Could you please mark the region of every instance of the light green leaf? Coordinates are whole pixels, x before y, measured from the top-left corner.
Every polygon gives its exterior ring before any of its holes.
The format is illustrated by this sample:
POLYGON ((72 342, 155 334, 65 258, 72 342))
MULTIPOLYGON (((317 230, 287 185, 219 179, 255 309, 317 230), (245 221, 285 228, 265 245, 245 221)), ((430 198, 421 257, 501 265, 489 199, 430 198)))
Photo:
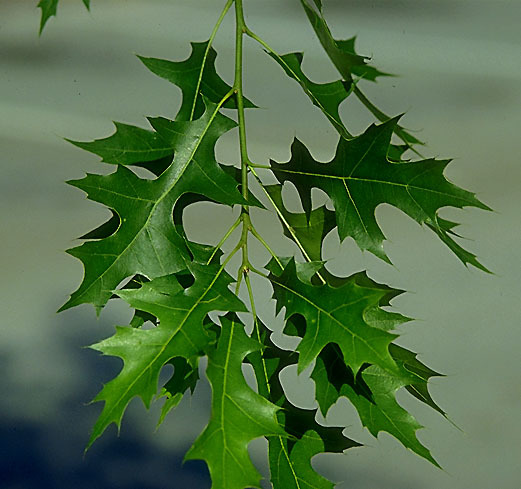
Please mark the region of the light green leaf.
POLYGON ((253 391, 246 383, 241 369, 244 358, 250 353, 259 349, 261 345, 247 336, 242 323, 235 317, 228 315, 221 319, 222 329, 216 350, 209 353, 207 372, 212 388, 212 412, 209 424, 186 455, 186 459, 201 459, 207 462, 212 480, 212 489, 241 489, 259 486, 261 476, 251 462, 248 452, 248 444, 255 438, 274 435, 287 436, 278 423, 276 415, 278 408, 266 399, 253 391))
MULTIPOLYGON (((183 97, 181 107, 175 120, 191 120, 198 117, 204 111, 203 96, 215 103, 219 103, 232 88, 216 73, 215 64, 217 54, 213 47, 208 48, 208 41, 204 42, 191 42, 192 52, 189 58, 181 62, 175 62, 162 59, 138 56, 147 68, 158 76, 167 80, 181 88, 183 97)), ((234 97, 229 97, 223 106, 225 108, 236 108, 236 102, 234 97)), ((255 104, 245 98, 244 103, 245 108, 256 108, 255 104)))
POLYGON ((168 168, 155 180, 143 179, 121 164, 115 173, 106 176, 89 174, 85 178, 68 183, 85 191, 90 199, 104 204, 119 215, 120 225, 114 234, 98 241, 90 241, 68 251, 84 263, 85 275, 81 286, 61 309, 66 309, 83 303, 92 303, 99 310, 105 305, 114 290, 125 278, 138 274, 152 278, 176 272, 185 268, 185 261, 189 256, 185 241, 171 219, 175 204, 183 194, 195 191, 217 202, 229 205, 247 203, 238 191, 236 182, 222 170, 215 160, 214 147, 219 137, 235 125, 233 121, 218 113, 217 106, 208 102, 207 109, 201 118, 192 122, 174 122, 163 119, 151 119, 152 123, 175 152, 175 158, 168 168))
POLYGON ((388 290, 359 284, 356 275, 347 280, 339 287, 333 287, 328 284, 320 286, 315 286, 302 282, 296 272, 295 261, 291 260, 282 273, 278 276, 272 273, 269 277, 273 287, 277 313, 285 306, 285 318, 288 319, 297 314, 304 316, 307 325, 305 334, 297 349, 299 356, 298 368, 300 372, 308 366, 328 343, 335 342, 340 346, 347 364, 356 372, 365 363, 380 365, 384 369, 395 371, 397 367, 388 350, 388 346, 396 336, 371 326, 365 319, 366 312, 378 306, 388 295, 388 290))
POLYGON ((304 91, 315 105, 320 108, 335 128, 343 137, 350 138, 351 136, 341 121, 339 114, 339 105, 349 96, 350 92, 345 83, 339 80, 334 82, 321 84, 317 84, 308 79, 302 70, 301 66, 303 59, 303 53, 292 53, 281 55, 270 52, 270 56, 282 67, 288 76, 297 81, 304 91))
MULTIPOLYGON (((340 138, 334 159, 326 164, 315 161, 303 143, 296 139, 292 146, 292 157, 286 165, 271 161, 271 168, 280 182, 291 181, 296 187, 308 217, 312 210, 311 189, 315 187, 324 190, 333 201, 340 240, 352 236, 361 249, 370 251, 380 258, 389 261, 383 247, 384 236, 376 220, 375 211, 379 204, 388 203, 401 210, 419 223, 431 226, 446 241, 448 230, 438 216, 439 209, 448 206, 460 208, 470 206, 489 210, 472 193, 458 187, 447 181, 443 174, 450 161, 430 159, 411 162, 391 163, 387 157, 393 132, 397 123, 397 118, 380 125, 372 125, 361 135, 349 141, 340 138)), ((450 247, 464 263, 477 264, 459 249, 450 247)))
POLYGON ((214 337, 204 325, 204 318, 211 311, 247 311, 246 307, 227 287, 234 281, 224 270, 222 266, 191 263, 188 267, 195 280, 192 286, 185 290, 174 275, 168 275, 154 279, 138 289, 129 289, 117 291, 117 295, 126 301, 131 307, 151 314, 159 319, 158 327, 146 330, 127 327, 117 327, 115 335, 91 347, 107 355, 116 356, 123 359, 124 365, 117 377, 105 385, 94 401, 105 401, 103 410, 94 427, 87 448, 96 440, 111 423, 115 423, 119 428, 124 411, 132 398, 140 395, 147 409, 158 390, 158 376, 163 366, 176 357, 181 357, 192 362, 195 357, 202 355, 205 348, 214 341, 214 337))

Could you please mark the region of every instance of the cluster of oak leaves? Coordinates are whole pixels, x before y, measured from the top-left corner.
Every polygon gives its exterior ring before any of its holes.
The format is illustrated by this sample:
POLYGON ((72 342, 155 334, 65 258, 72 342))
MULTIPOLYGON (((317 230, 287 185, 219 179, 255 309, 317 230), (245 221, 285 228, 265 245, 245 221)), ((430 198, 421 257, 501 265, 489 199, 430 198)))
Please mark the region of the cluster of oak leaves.
MULTIPOLYGON (((428 393, 428 379, 438 374, 421 363, 413 352, 394 344, 393 328, 409 319, 381 307, 401 292, 373 281, 362 272, 343 279, 330 274, 321 260, 321 242, 335 227, 341 240, 351 236, 359 246, 385 260, 384 237, 375 219, 375 208, 381 203, 391 204, 434 231, 464 263, 485 268, 453 239, 455 224, 437 216, 443 206, 487 208, 470 193, 451 184, 442 176, 448 161, 429 159, 403 161, 402 154, 420 142, 371 104, 354 81, 361 79, 372 81, 385 74, 366 64, 366 59, 355 53, 354 39, 335 41, 324 19, 320 1, 300 1, 321 44, 341 75, 340 80, 320 85, 310 81, 301 69, 302 53, 269 54, 302 89, 340 134, 334 159, 328 163, 316 162, 302 141, 294 140, 290 162, 270 162, 271 170, 281 184, 266 185, 257 177, 270 206, 265 206, 251 194, 246 202, 240 191, 240 170, 216 162, 214 148, 220 136, 238 125, 220 110, 237 108, 234 96, 223 101, 230 88, 215 71, 216 53, 208 43, 193 43, 189 59, 179 62, 150 58, 139 58, 154 73, 182 89, 182 105, 175 119, 149 118, 150 130, 118 123, 113 136, 91 142, 72 142, 117 167, 110 175, 88 174, 85 178, 69 182, 112 210, 113 218, 83 237, 84 243, 68 252, 82 261, 86 270, 82 284, 62 309, 90 302, 100 311, 111 297, 120 297, 136 310, 130 326, 118 327, 114 336, 92 346, 105 354, 120 357, 125 364, 117 377, 105 385, 95 400, 104 402, 103 410, 93 430, 89 447, 112 422, 119 425, 128 401, 139 395, 148 408, 153 399, 164 399, 161 420, 198 383, 198 359, 208 356, 206 373, 212 388, 211 421, 187 453, 187 458, 207 461, 214 488, 239 489, 258 485, 261 477, 248 456, 248 442, 258 437, 267 437, 273 488, 331 488, 335 486, 312 469, 311 457, 323 452, 340 452, 360 444, 344 436, 342 427, 323 426, 316 421, 316 411, 297 408, 287 399, 278 375, 287 365, 297 364, 299 372, 314 363, 311 376, 316 386, 316 400, 323 416, 340 397, 346 397, 355 406, 363 423, 375 437, 380 431, 388 432, 417 454, 436 464, 429 451, 415 437, 420 424, 396 402, 395 393, 400 387, 444 415, 428 393), (230 288, 233 281, 222 263, 223 251, 187 240, 181 215, 187 206, 201 200, 224 205, 249 205, 278 212, 286 236, 296 242, 307 261, 300 263, 292 257, 278 257, 265 266, 278 313, 284 308, 285 334, 302 337, 295 352, 281 349, 270 340, 271 331, 260 320, 250 337, 236 313, 249 310, 230 288), (352 137, 339 117, 338 107, 349 96, 357 96, 381 123, 371 125, 362 135, 352 137), (297 188, 305 213, 288 212, 282 198, 282 186, 287 180, 297 188), (311 191, 314 186, 328 193, 335 210, 312 208, 311 191), (242 363, 252 364, 258 381, 257 393, 243 379, 242 363), (158 376, 164 365, 173 365, 174 373, 158 394, 158 376), (146 167, 156 178, 140 178, 130 167, 146 167), (208 315, 213 311, 225 312, 215 324, 208 315), (393 133, 404 142, 400 145, 391 142, 393 133), (156 327, 142 329, 148 321, 156 327)), ((55 13, 58 0, 42 0, 42 26, 55 13)), ((250 100, 245 100, 246 108, 256 107, 250 100)))

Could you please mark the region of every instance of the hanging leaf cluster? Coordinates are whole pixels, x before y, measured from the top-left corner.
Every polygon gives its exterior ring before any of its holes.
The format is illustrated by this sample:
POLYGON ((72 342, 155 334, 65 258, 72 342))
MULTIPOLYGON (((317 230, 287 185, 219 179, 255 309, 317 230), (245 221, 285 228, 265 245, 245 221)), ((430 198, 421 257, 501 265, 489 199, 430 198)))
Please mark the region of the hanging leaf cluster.
MULTIPOLYGON (((386 431, 415 453, 437 465, 429 450, 416 438, 420 423, 396 401, 396 392, 402 388, 419 401, 446 415, 429 395, 429 378, 441 375, 423 364, 415 353, 396 344, 398 326, 411 320, 390 308, 392 299, 403 292, 371 280, 364 271, 345 278, 333 275, 322 258, 322 244, 328 234, 337 233, 340 241, 351 237, 361 249, 389 262, 384 246, 385 236, 375 217, 375 209, 384 202, 398 208, 417 222, 431 229, 463 263, 487 269, 456 241, 455 225, 439 216, 440 208, 469 206, 487 209, 473 194, 449 182, 443 174, 450 161, 420 157, 417 148, 421 143, 400 125, 400 116, 390 117, 378 109, 359 88, 386 75, 355 50, 355 39, 335 40, 325 19, 321 0, 299 0, 317 38, 340 75, 330 83, 315 83, 303 72, 303 52, 279 54, 245 24, 242 0, 228 0, 208 42, 193 42, 191 55, 185 61, 138 57, 147 69, 181 89, 182 103, 175 118, 150 117, 146 128, 116 123, 113 135, 90 142, 70 141, 77 146, 97 155, 115 170, 107 175, 87 174, 84 178, 68 182, 111 210, 112 218, 84 236, 82 244, 68 251, 84 263, 84 280, 61 310, 89 302, 100 312, 111 298, 125 301, 136 313, 128 326, 118 326, 114 335, 92 346, 96 351, 123 359, 123 368, 94 398, 104 406, 91 434, 88 447, 113 423, 119 427, 126 408, 133 397, 140 397, 147 408, 155 400, 163 401, 160 421, 198 386, 201 358, 208 358, 206 372, 212 391, 210 422, 185 455, 187 459, 202 459, 207 463, 214 489, 236 489, 259 487, 261 476, 248 455, 248 443, 261 436, 267 439, 273 489, 309 488, 328 489, 335 485, 314 470, 311 458, 323 452, 339 453, 361 445, 348 437, 344 427, 333 427, 322 421, 339 398, 345 398, 357 409, 361 422, 373 436, 386 431), (256 104, 244 95, 242 80, 242 45, 245 38, 253 39, 282 70, 281 75, 291 78, 338 132, 338 142, 331 162, 316 161, 310 144, 294 138, 289 161, 252 164, 246 149, 245 110, 256 110, 256 104), (238 219, 216 246, 188 240, 182 214, 188 206, 203 201, 239 209, 238 219), (250 274, 261 275, 272 290, 277 314, 284 318, 284 333, 299 339, 295 351, 283 349, 272 342, 270 323, 258 316, 250 274), (237 26, 235 79, 231 85, 216 72, 213 41, 223 19, 234 6, 237 26), (278 215, 286 237, 295 244, 295 256, 279 256, 257 231, 248 211, 252 206, 278 215), (282 371, 294 364, 300 373, 309 366, 315 386, 316 410, 304 410, 293 404, 279 378, 282 371), (353 135, 340 115, 339 107, 348 97, 357 97, 376 119, 362 134, 353 135), (221 136, 231 130, 238 131, 241 157, 238 167, 217 161, 214 149, 221 136), (248 236, 258 239, 273 256, 268 264, 259 264, 248 253, 248 236), (282 192, 287 181, 297 189, 304 213, 289 212, 282 192), (313 207, 312 188, 322 189, 332 205, 313 207), (245 363, 254 367, 257 388, 250 387, 242 374, 245 363), (236 247, 226 254, 221 247, 242 228, 236 247), (166 365, 174 368, 171 378, 160 387, 159 374, 166 365), (256 197, 247 185, 250 173, 263 191, 256 197), (230 266, 236 252, 243 256, 238 270, 230 266), (263 183, 270 172, 279 183, 263 183), (253 321, 243 321, 244 313, 250 312, 253 321), (250 300, 240 299, 241 287, 250 300)), ((42 27, 56 11, 58 0, 41 0, 42 27)))

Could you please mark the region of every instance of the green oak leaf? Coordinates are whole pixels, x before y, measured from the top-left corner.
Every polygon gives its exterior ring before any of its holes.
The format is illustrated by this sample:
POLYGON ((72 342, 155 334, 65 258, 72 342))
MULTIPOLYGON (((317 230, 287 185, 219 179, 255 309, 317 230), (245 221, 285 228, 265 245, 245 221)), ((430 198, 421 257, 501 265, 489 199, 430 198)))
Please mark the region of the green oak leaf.
POLYGON ((368 57, 359 55, 355 52, 355 37, 347 40, 335 40, 321 12, 320 6, 318 12, 310 6, 307 0, 301 0, 301 3, 310 22, 321 44, 335 66, 343 77, 345 81, 350 82, 353 80, 353 74, 368 80, 375 81, 377 77, 390 75, 367 65, 368 57))
POLYGON ((357 281, 357 275, 347 280, 339 287, 333 287, 328 284, 316 286, 304 282, 298 277, 295 261, 291 260, 280 275, 271 273, 269 277, 273 287, 273 297, 276 301, 276 309, 277 313, 285 306, 285 318, 288 319, 297 314, 304 316, 307 325, 305 334, 297 349, 299 353, 298 370, 302 371, 312 362, 326 345, 334 340, 342 350, 346 362, 356 373, 364 363, 380 365, 384 369, 395 371, 397 367, 388 350, 389 344, 397 336, 371 326, 365 319, 365 314, 376 307, 389 295, 388 288, 369 287, 357 281))
POLYGON ((395 344, 390 344, 390 350, 391 354, 399 366, 412 375, 412 382, 404 386, 406 390, 417 399, 430 407, 445 417, 447 417, 446 412, 433 400, 428 388, 428 383, 430 378, 444 376, 425 365, 417 359, 417 354, 395 344))
MULTIPOLYGON (((162 367, 174 358, 181 357, 193 363, 195 357, 202 355, 204 351, 215 339, 204 323, 205 316, 212 311, 247 311, 246 306, 227 288, 234 280, 218 265, 203 265, 193 262, 187 266, 194 279, 194 284, 185 289, 174 274, 163 276, 143 284, 141 288, 120 290, 115 293, 134 308, 148 313, 158 318, 158 326, 152 329, 138 329, 130 327, 117 327, 115 335, 91 347, 107 355, 116 356, 123 359, 124 365, 118 376, 105 385, 93 402, 104 401, 104 407, 93 429, 87 448, 99 437, 110 424, 115 423, 119 428, 124 411, 132 398, 140 395, 147 409, 158 390, 158 377, 162 367)), ((179 389, 185 386, 184 381, 179 389)))
MULTIPOLYGON (((449 232, 437 214, 440 208, 449 206, 459 208, 470 206, 490 210, 471 193, 458 187, 446 180, 443 173, 450 160, 427 159, 411 162, 391 163, 388 158, 390 141, 398 119, 394 118, 380 125, 371 125, 362 135, 348 141, 340 137, 334 159, 326 164, 315 161, 303 143, 296 138, 292 146, 292 157, 286 165, 271 161, 272 170, 280 182, 291 181, 296 187, 309 220, 312 207, 311 190, 314 186, 325 191, 332 200, 334 206, 339 236, 341 240, 351 236, 362 250, 368 250, 384 260, 389 261, 383 247, 384 236, 376 220, 375 211, 378 204, 387 203, 401 210, 419 223, 433 227, 445 243, 449 232)), ((469 260, 469 256, 456 247, 450 247, 461 261, 483 267, 475 260, 469 260)))
MULTIPOLYGON (((416 431, 422 427, 415 418, 397 403, 395 395, 401 387, 422 386, 420 392, 427 392, 427 378, 404 368, 403 356, 410 362, 410 357, 414 357, 414 363, 422 366, 418 369, 422 372, 433 372, 415 359, 415 354, 395 345, 390 345, 390 351, 400 368, 400 374, 394 374, 375 365, 367 366, 355 376, 352 370, 345 364, 339 347, 332 342, 324 348, 318 357, 311 376, 316 383, 316 398, 324 416, 331 406, 342 396, 348 398, 357 410, 363 425, 376 437, 380 431, 385 431, 395 437, 406 447, 438 466, 428 449, 420 443, 416 436, 416 431)), ((433 402, 429 395, 429 399, 420 399, 430 405, 429 400, 433 402)))
POLYGON ((120 165, 130 165, 145 166, 140 164, 148 161, 153 162, 160 159, 170 157, 170 161, 173 156, 173 149, 157 132, 131 125, 115 122, 116 132, 109 137, 88 142, 75 141, 67 139, 66 140, 78 147, 95 154, 101 157, 103 162, 120 165))
POLYGON ((296 242, 306 254, 306 259, 313 261, 321 261, 321 254, 322 242, 326 235, 336 226, 335 213, 322 206, 311 211, 309 215, 309 221, 306 214, 298 213, 293 213, 287 210, 283 202, 281 185, 266 185, 265 188, 278 212, 282 222, 284 235, 296 242))
MULTIPOLYGON (((183 97, 181 106, 175 120, 191 120, 199 116, 204 111, 203 96, 217 104, 230 92, 231 88, 218 74, 215 67, 215 62, 217 54, 213 47, 208 47, 209 41, 204 42, 191 42, 192 52, 188 59, 180 62, 175 62, 156 58, 138 57, 149 70, 160 77, 167 80, 181 88, 183 97)), ((223 105, 224 108, 236 108, 236 101, 234 97, 229 97, 223 105)), ((245 98, 244 103, 245 108, 256 108, 255 104, 245 98)))
POLYGON ((306 77, 302 70, 303 53, 298 52, 281 55, 270 52, 270 56, 282 67, 288 76, 297 81, 307 95, 311 100, 315 106, 319 107, 335 128, 343 137, 350 138, 351 136, 340 119, 339 112, 339 105, 349 96, 350 92, 345 82, 338 80, 333 82, 321 84, 314 83, 306 77))
POLYGON ((105 305, 115 288, 127 277, 139 274, 152 278, 176 272, 185 268, 185 260, 190 258, 184 239, 179 233, 172 219, 173 210, 176 203, 183 194, 195 191, 217 202, 230 205, 247 203, 238 191, 236 182, 222 170, 215 160, 214 147, 219 137, 236 125, 233 121, 221 114, 213 103, 207 101, 207 110, 200 119, 192 122, 174 122, 161 118, 151 119, 151 123, 175 151, 175 158, 169 167, 155 180, 141 179, 125 166, 118 166, 116 172, 106 176, 89 174, 85 178, 68 183, 85 191, 90 199, 102 203, 117 213, 120 219, 120 224, 116 232, 107 238, 96 241, 89 241, 67 252, 84 262, 85 275, 81 286, 61 309, 62 310, 84 303, 93 303, 98 311, 105 305))
MULTIPOLYGON (((322 46, 336 68, 346 82, 353 83, 353 75, 360 77, 365 80, 376 81, 378 77, 385 76, 393 76, 366 64, 369 58, 357 54, 355 48, 356 37, 345 40, 335 40, 332 35, 328 25, 321 11, 317 13, 317 11, 310 6, 307 0, 301 0, 301 3, 312 26, 322 46)), ((354 93, 373 115, 382 123, 391 118, 376 107, 363 93, 354 83, 353 88, 354 93)), ((395 132, 409 147, 415 144, 424 144, 401 126, 397 125, 395 128, 395 132)))
POLYGON ((248 360, 253 366, 257 380, 259 393, 282 408, 278 413, 279 422, 290 437, 269 437, 269 459, 272 485, 274 489, 296 489, 305 487, 326 488, 332 487, 331 483, 315 472, 311 465, 311 458, 321 452, 340 453, 349 448, 360 446, 358 443, 344 436, 342 427, 332 427, 320 425, 316 420, 316 410, 309 410, 298 408, 288 401, 281 383, 279 375, 284 368, 297 362, 297 356, 293 351, 283 350, 278 347, 272 342, 270 337, 271 333, 261 321, 257 320, 258 337, 263 346, 262 351, 255 351, 248 356, 248 360))
POLYGON ((279 408, 251 389, 245 381, 242 371, 242 364, 245 357, 252 352, 260 349, 261 345, 246 335, 243 324, 234 316, 228 315, 221 318, 222 329, 216 349, 208 354, 207 375, 212 387, 212 412, 210 422, 186 455, 185 459, 201 459, 207 462, 212 480, 212 489, 241 489, 259 486, 261 476, 251 462, 248 452, 248 445, 253 439, 263 436, 287 436, 278 423, 276 415, 279 408))
MULTIPOLYGON (((47 22, 52 16, 56 16, 57 12, 57 7, 60 0, 40 0, 37 7, 41 9, 41 19, 40 23, 39 34, 41 35, 45 26, 47 22)), ((90 0, 82 0, 86 8, 90 10, 90 0)))

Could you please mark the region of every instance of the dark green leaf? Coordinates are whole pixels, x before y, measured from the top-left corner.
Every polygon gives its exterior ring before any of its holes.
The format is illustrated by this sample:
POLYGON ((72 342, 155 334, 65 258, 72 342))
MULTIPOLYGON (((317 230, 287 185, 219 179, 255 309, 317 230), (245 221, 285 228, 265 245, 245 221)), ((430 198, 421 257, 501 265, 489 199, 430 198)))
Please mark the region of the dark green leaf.
POLYGON ((344 40, 335 40, 321 12, 318 12, 310 6, 307 0, 301 0, 302 5, 315 32, 323 47, 333 63, 343 77, 345 81, 350 82, 353 80, 353 74, 375 82, 377 76, 390 76, 386 73, 381 72, 373 67, 367 65, 367 57, 358 55, 355 51, 355 38, 344 40))
MULTIPOLYGON (((380 76, 393 76, 389 74, 382 72, 371 66, 367 65, 368 58, 357 54, 355 48, 356 37, 345 40, 335 40, 321 12, 317 13, 309 4, 307 0, 301 0, 302 5, 315 32, 321 44, 331 60, 345 81, 350 83, 353 82, 353 74, 366 80, 375 81, 380 76)), ((356 85, 353 85, 353 90, 355 94, 373 115, 381 122, 387 121, 390 117, 377 108, 362 92, 356 85)), ((402 126, 396 125, 395 130, 396 134, 409 146, 423 143, 407 131, 402 126)))
POLYGON ((303 248, 307 255, 307 258, 313 261, 321 261, 321 254, 322 242, 325 237, 336 225, 334 212, 329 210, 324 205, 311 211, 309 215, 309 221, 305 214, 294 213, 290 212, 285 208, 282 197, 282 189, 281 185, 269 185, 264 187, 282 216, 283 233, 289 238, 293 240, 303 248))
MULTIPOLYGON (((41 9, 41 18, 39 32, 40 36, 47 22, 52 16, 56 16, 59 0, 40 0, 37 7, 41 9)), ((82 0, 84 5, 88 10, 90 7, 90 0, 82 0)))
POLYGON ((315 286, 302 282, 297 275, 295 263, 292 259, 281 275, 269 274, 273 287, 277 313, 285 306, 285 318, 288 319, 298 313, 306 319, 306 333, 298 346, 299 358, 298 367, 300 372, 310 364, 328 343, 335 342, 340 346, 347 364, 356 372, 365 363, 372 363, 395 372, 397 367, 388 350, 388 346, 396 336, 370 326, 365 319, 366 312, 379 305, 388 295, 388 290, 358 284, 356 275, 347 280, 339 287, 333 287, 329 285, 315 286))
POLYGON ((165 401, 162 407, 161 414, 158 422, 158 426, 163 422, 167 414, 179 404, 185 392, 189 389, 193 393, 199 379, 197 358, 190 362, 186 358, 180 357, 176 357, 167 362, 174 367, 174 374, 161 390, 160 397, 166 397, 165 401))
POLYGON ((296 407, 287 400, 279 376, 284 368, 297 362, 297 357, 294 352, 280 349, 270 339, 271 332, 261 322, 257 321, 259 338, 263 345, 262 353, 257 351, 250 354, 248 359, 254 368, 260 393, 282 408, 278 414, 279 421, 291 438, 277 437, 269 437, 269 458, 272 484, 274 489, 297 489, 305 487, 313 487, 319 489, 328 489, 332 487, 331 483, 315 472, 311 465, 311 458, 315 455, 322 452, 341 453, 345 450, 360 445, 342 434, 343 429, 339 427, 327 427, 319 424, 316 420, 316 410, 307 410, 296 407))
POLYGON ((87 449, 112 422, 119 427, 125 408, 133 397, 140 396, 147 408, 157 392, 159 373, 163 366, 173 358, 181 357, 193 362, 193 358, 200 355, 213 340, 203 322, 206 315, 211 311, 247 311, 246 306, 227 288, 233 279, 218 265, 202 265, 192 262, 188 268, 196 280, 191 287, 184 289, 174 275, 167 275, 148 282, 138 289, 121 290, 116 293, 134 308, 151 314, 159 319, 158 327, 146 330, 127 327, 118 327, 115 335, 91 347, 105 354, 122 358, 124 362, 123 368, 116 378, 105 385, 103 389, 93 401, 105 401, 103 410, 95 425, 87 449))
POLYGON ((141 179, 124 166, 118 166, 117 172, 106 176, 89 174, 84 178, 69 183, 87 192, 90 199, 106 205, 118 214, 121 223, 115 234, 98 241, 90 241, 68 251, 84 263, 85 275, 81 286, 61 309, 65 309, 84 303, 93 303, 98 310, 104 306, 114 290, 122 280, 137 273, 152 278, 176 272, 185 268, 185 260, 190 258, 184 239, 177 231, 172 219, 173 208, 179 197, 188 192, 195 191, 215 201, 229 205, 245 203, 237 188, 236 182, 222 170, 215 160, 214 147, 217 140, 223 133, 235 126, 234 122, 218 113, 216 105, 208 102, 207 110, 201 118, 192 122, 174 122, 159 118, 150 120, 175 151, 174 162, 155 180, 141 179))
POLYGON ((428 382, 431 377, 443 376, 441 374, 431 369, 418 360, 416 354, 398 345, 390 344, 390 352, 397 363, 405 370, 412 374, 413 380, 411 383, 405 386, 408 392, 419 400, 446 417, 445 411, 439 407, 432 398, 428 389, 428 382))
POLYGON ((278 408, 266 399, 253 391, 245 382, 241 368, 244 358, 252 352, 260 349, 261 345, 250 338, 245 334, 243 325, 235 316, 221 317, 222 330, 218 343, 217 349, 209 353, 207 372, 212 388, 212 414, 209 424, 186 455, 186 459, 201 459, 207 462, 212 480, 212 489, 242 489, 248 487, 259 487, 260 475, 251 462, 247 448, 251 440, 263 436, 286 436, 283 430, 278 424, 276 415, 278 408))
POLYGON ((284 444, 284 440, 271 438, 269 441, 269 460, 272 477, 273 489, 333 489, 335 485, 315 471, 311 464, 311 460, 314 456, 327 451, 323 438, 319 434, 311 430, 303 434, 301 438, 297 440, 290 452, 284 444))
MULTIPOLYGON (((381 430, 389 433, 396 438, 405 446, 436 465, 438 465, 429 452, 416 438, 416 431, 422 427, 417 420, 397 403, 395 397, 396 391, 403 387, 417 385, 427 390, 426 380, 404 368, 402 357, 406 357, 409 363, 413 356, 414 363, 423 366, 419 369, 423 371, 428 368, 416 360, 414 354, 394 345, 390 345, 390 350, 400 368, 399 373, 393 373, 375 366, 369 366, 355 376, 352 371, 345 363, 340 350, 335 344, 329 344, 321 353, 317 359, 316 364, 311 376, 316 383, 316 398, 324 415, 335 402, 342 396, 347 397, 353 404, 357 410, 363 425, 376 437, 381 430)), ((428 400, 421 399, 429 404, 428 400)))
POLYGON ((41 9, 41 17, 39 33, 41 34, 47 22, 51 16, 56 16, 58 3, 59 0, 40 0, 37 7, 41 9))
MULTIPOLYGON (((201 94, 208 99, 217 104, 230 92, 231 88, 217 73, 215 67, 215 62, 217 54, 213 47, 208 48, 208 41, 204 42, 191 42, 192 52, 187 60, 180 62, 175 62, 162 59, 142 57, 138 56, 148 69, 157 75, 173 83, 181 88, 183 97, 182 104, 176 119, 187 121, 199 117, 204 110, 203 100, 201 94)), ((224 104, 224 108, 236 108, 236 102, 234 97, 230 97, 224 104)), ((252 108, 256 107, 250 100, 244 99, 245 108, 252 108)))
MULTIPOLYGON (((457 207, 471 206, 483 209, 489 209, 471 193, 458 187, 447 181, 443 174, 450 160, 427 159, 413 162, 391 163, 387 158, 392 134, 397 123, 397 118, 380 125, 372 125, 361 135, 349 141, 340 138, 334 159, 326 164, 315 161, 303 143, 296 139, 293 144, 291 160, 284 165, 271 161, 272 169, 280 182, 291 181, 297 188, 306 214, 310 217, 312 206, 310 190, 314 187, 324 190, 333 201, 340 240, 352 236, 362 250, 368 250, 384 260, 388 260, 383 248, 384 236, 376 220, 375 211, 378 204, 387 203, 397 207, 419 223, 433 227, 440 236, 449 239, 443 221, 439 222, 438 209, 448 206, 457 207)), ((459 249, 451 248, 464 263, 475 263, 459 249)))
POLYGON ((303 53, 290 53, 281 56, 270 52, 270 56, 281 65, 287 75, 299 83, 314 105, 320 108, 338 132, 343 136, 347 138, 351 137, 341 120, 339 114, 339 106, 349 95, 349 90, 342 81, 338 81, 322 84, 317 84, 308 79, 302 70, 301 66, 303 58, 303 53))

